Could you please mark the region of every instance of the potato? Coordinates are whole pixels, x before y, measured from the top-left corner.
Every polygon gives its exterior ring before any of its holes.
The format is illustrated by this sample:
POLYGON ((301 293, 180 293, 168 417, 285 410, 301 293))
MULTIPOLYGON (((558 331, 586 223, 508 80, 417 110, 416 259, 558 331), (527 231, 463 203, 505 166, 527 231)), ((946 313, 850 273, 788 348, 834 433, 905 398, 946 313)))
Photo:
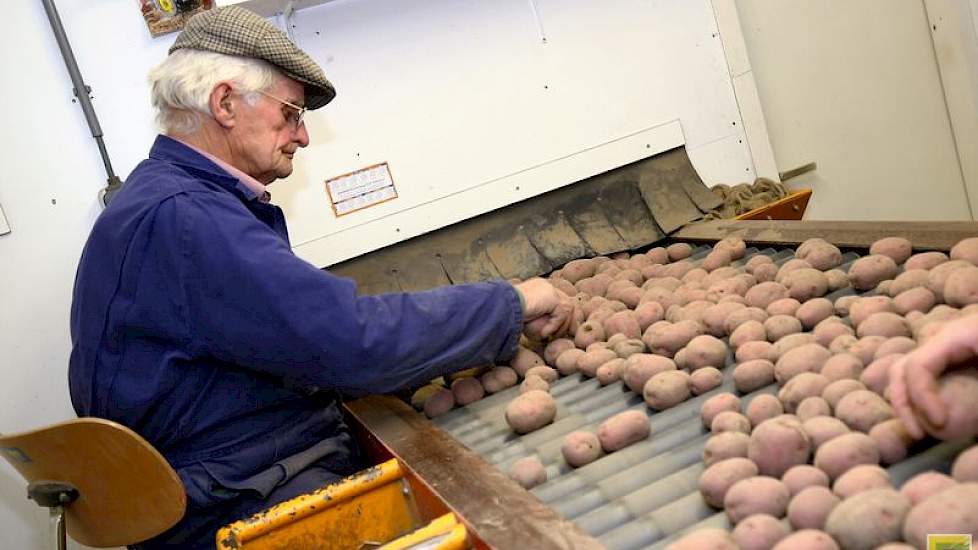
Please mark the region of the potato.
POLYGON ((819 396, 814 396, 803 399, 796 409, 796 413, 800 420, 805 421, 811 418, 822 416, 831 416, 832 410, 830 406, 826 400, 819 396))
POLYGON ((644 342, 640 339, 625 339, 613 345, 612 349, 619 358, 626 359, 632 355, 638 353, 644 353, 646 349, 644 342))
POLYGON ((926 288, 929 275, 928 271, 924 269, 909 269, 899 274, 895 279, 894 278, 888 290, 888 293, 892 298, 908 290, 921 287, 926 288))
POLYGON ((772 362, 776 358, 774 355, 774 349, 773 344, 765 341, 751 341, 741 344, 736 350, 735 357, 736 363, 742 363, 757 359, 764 359, 772 362))
POLYGON ((636 393, 641 394, 647 381, 655 375, 663 372, 676 370, 676 365, 674 361, 668 358, 650 354, 641 353, 629 356, 625 361, 622 372, 622 379, 627 387, 636 393))
MULTIPOLYGON (((526 377, 537 376, 551 384, 557 381, 559 377, 558 373, 555 369, 545 366, 537 366, 530 369, 526 372, 526 377)), ((604 352, 609 350, 600 350, 604 352)), ((582 358, 587 356, 586 353, 582 358)), ((613 352, 611 357, 614 357, 613 352)))
POLYGON ((670 261, 668 253, 664 247, 654 247, 645 253, 650 260, 653 264, 665 264, 670 261))
POLYGON ((514 462, 509 469, 509 476, 526 489, 530 489, 547 481, 545 468, 536 456, 528 456, 520 459, 514 462))
POLYGON ((874 361, 889 355, 896 354, 904 354, 908 353, 917 347, 917 343, 912 338, 901 336, 887 339, 879 346, 874 354, 874 361))
POLYGON ((739 550, 731 535, 722 529, 714 528, 707 528, 705 529, 699 529, 685 535, 675 542, 668 545, 664 550, 739 550))
POLYGON ((807 463, 811 450, 811 441, 799 423, 791 421, 783 417, 777 417, 762 422, 754 428, 748 448, 748 457, 756 463, 761 474, 780 478, 788 469, 795 465, 807 463))
POLYGON ((747 320, 739 325, 730 336, 729 341, 732 348, 736 350, 749 342, 767 342, 767 332, 762 323, 755 320, 747 320))
POLYGON ((804 430, 811 440, 813 449, 817 450, 821 445, 834 438, 851 432, 849 428, 841 421, 836 418, 827 416, 818 416, 804 421, 802 425, 804 430))
POLYGON ((555 366, 557 357, 565 351, 576 348, 572 339, 566 338, 558 338, 547 344, 544 350, 543 358, 546 365, 555 366))
POLYGON ((519 393, 522 394, 536 390, 549 392, 550 384, 538 376, 529 376, 521 383, 519 393))
POLYGON ((793 316, 801 305, 799 301, 793 298, 782 298, 769 303, 765 309, 766 313, 770 316, 781 315, 786 315, 793 316))
POLYGON ((793 377, 785 383, 779 392, 778 397, 782 402, 787 412, 794 413, 801 402, 807 398, 820 396, 825 387, 829 384, 829 380, 822 375, 811 372, 803 372, 793 377))
MULTIPOLYGON (((580 356, 577 361, 577 370, 586 376, 590 377, 594 377, 598 368, 605 363, 619 357, 614 351, 606 348, 595 348, 580 356)), ((550 369, 552 371, 545 374, 537 374, 552 384, 557 378, 557 372, 550 369)), ((541 369, 541 367, 534 367, 528 374, 533 373, 535 369, 541 369)))
POLYGON ((795 496, 803 490, 810 487, 819 487, 828 488, 829 484, 828 476, 816 467, 807 465, 796 465, 786 471, 782 477, 782 481, 789 490, 790 495, 795 496))
POLYGON ((692 246, 686 243, 676 243, 666 247, 666 250, 669 260, 673 262, 687 258, 691 255, 693 250, 692 246))
POLYGON ((931 435, 942 440, 952 440, 972 437, 978 434, 978 400, 978 369, 972 368, 954 370, 940 378, 938 382, 938 394, 943 402, 947 407, 947 419, 943 426, 938 427, 929 423, 925 418, 921 418, 921 422, 925 430, 931 435))
POLYGON ((779 268, 776 264, 770 263, 762 263, 754 268, 754 269, 751 273, 756 279, 758 283, 769 282, 774 282, 779 268))
POLYGON ((954 462, 951 470, 952 476, 957 482, 969 482, 978 481, 978 445, 975 445, 961 453, 954 462))
POLYGON ((833 292, 845 288, 849 286, 849 282, 847 274, 840 269, 832 269, 825 272, 829 292, 833 292))
POLYGON ((892 488, 889 475, 884 469, 876 465, 863 464, 854 467, 844 473, 833 483, 832 492, 842 499, 850 498, 856 494, 873 489, 892 488))
POLYGON ((713 271, 721 267, 728 266, 733 259, 729 251, 724 249, 714 249, 705 258, 699 266, 707 271, 713 271))
POLYGON ((756 254, 748 259, 744 266, 746 273, 753 274, 755 269, 763 264, 772 264, 773 260, 769 256, 762 254, 756 254))
POLYGON ((597 433, 602 449, 607 452, 616 451, 647 438, 650 432, 650 422, 646 413, 638 410, 628 410, 611 417, 600 424, 597 433))
POLYGON ((853 302, 849 309, 848 314, 853 325, 857 327, 869 317, 875 313, 884 312, 893 312, 894 308, 893 299, 887 296, 871 296, 859 298, 853 302))
POLYGON ((788 261, 781 265, 775 279, 777 282, 782 283, 789 273, 801 269, 811 269, 812 265, 806 261, 796 258, 788 261))
POLYGON ((823 390, 821 396, 834 411, 838 405, 838 402, 846 395, 855 391, 866 389, 865 385, 861 382, 857 380, 848 378, 844 378, 830 382, 823 390))
POLYGON ((455 396, 453 391, 443 388, 439 388, 426 399, 423 406, 424 413, 429 418, 434 418, 450 411, 455 406, 455 396))
POLYGON ((838 402, 835 408, 835 416, 841 420, 852 429, 868 433, 873 426, 894 417, 894 412, 891 406, 877 393, 867 390, 857 390, 846 394, 838 402))
POLYGON ((788 529, 776 518, 767 514, 753 514, 741 520, 732 531, 731 535, 740 550, 769 550, 779 541, 788 535, 788 529))
POLYGON ((903 526, 903 539, 919 548, 926 548, 926 535, 930 533, 942 533, 971 534, 973 539, 978 538, 978 483, 962 483, 943 490, 920 503, 910 511, 903 526))
POLYGON ((833 355, 824 363, 820 372, 830 383, 836 381, 848 379, 857 380, 863 371, 863 365, 860 359, 853 355, 848 353, 842 353, 833 355))
POLYGON ((935 471, 925 471, 907 480, 900 489, 901 495, 908 499, 912 506, 916 506, 931 496, 940 492, 957 484, 957 481, 948 475, 935 471))
POLYGON ((506 367, 495 367, 481 377, 480 380, 486 392, 492 394, 516 385, 519 380, 517 373, 512 368, 506 367))
POLYGON ((725 365, 728 352, 726 344, 722 340, 710 335, 700 335, 693 338, 686 347, 686 365, 690 370, 694 370, 705 367, 724 367, 725 365))
POLYGON ((710 428, 713 420, 715 416, 724 411, 730 411, 739 412, 740 408, 740 398, 731 393, 722 393, 714 396, 705 401, 701 408, 701 419, 705 427, 710 428))
POLYGON ((860 359, 864 365, 868 365, 872 362, 876 352, 881 345, 886 341, 887 337, 876 335, 870 335, 861 338, 851 345, 847 351, 860 359))
POLYGON ((600 385, 605 386, 611 384, 620 380, 621 374, 625 360, 621 358, 617 358, 600 365, 595 374, 595 378, 599 380, 600 385))
POLYGON ((510 427, 516 432, 522 434, 531 432, 553 421, 556 414, 556 404, 553 398, 549 393, 539 390, 532 390, 518 396, 507 405, 505 412, 505 417, 510 427))
POLYGON ((727 334, 732 335, 741 325, 750 321, 755 321, 762 323, 767 319, 768 315, 764 310, 756 307, 746 307, 741 309, 736 310, 729 314, 724 324, 724 327, 727 334))
POLYGON ((692 372, 689 379, 689 388, 692 395, 700 395, 709 391, 721 385, 723 381, 723 375, 720 370, 714 367, 705 367, 692 372))
POLYGON ((824 320, 815 326, 813 333, 816 342, 824 347, 828 348, 836 337, 843 335, 854 335, 853 329, 841 322, 827 322, 824 320))
POLYGON ((949 305, 958 307, 962 307, 968 305, 978 303, 978 267, 970 266, 952 271, 947 278, 943 290, 944 301, 949 305))
POLYGON ((775 378, 779 383, 784 384, 794 377, 804 372, 816 373, 820 371, 823 365, 832 355, 830 351, 815 343, 809 343, 790 349, 780 356, 775 365, 775 378))
POLYGON ((702 314, 702 321, 706 328, 706 333, 718 337, 722 337, 726 335, 725 324, 726 319, 732 312, 746 307, 742 304, 731 302, 723 302, 712 306, 704 310, 702 314))
POLYGON ((656 374, 647 381, 643 388, 643 396, 646 403, 652 409, 660 411, 670 408, 684 401, 690 396, 689 381, 690 375, 683 371, 671 370, 656 374))
POLYGON ((561 270, 561 277, 571 283, 576 283, 581 280, 593 276, 596 271, 597 265, 592 259, 575 259, 564 265, 561 270))
POLYGON ((597 436, 591 432, 581 431, 575 431, 565 436, 561 449, 562 454, 566 463, 572 467, 579 467, 592 462, 601 456, 602 452, 602 448, 597 436))
POLYGON ((848 277, 852 286, 858 290, 867 290, 872 289, 885 280, 894 278, 898 272, 898 268, 893 259, 887 256, 879 255, 869 255, 857 259, 850 267, 848 273, 848 277))
POLYGON ((834 541, 830 535, 822 531, 813 529, 805 529, 794 532, 777 543, 771 550, 839 550, 839 545, 834 541))
POLYGON ((901 237, 886 237, 876 241, 870 246, 869 253, 879 255, 888 256, 897 264, 902 264, 912 255, 912 246, 909 240, 901 237))
POLYGON ((837 315, 846 316, 850 314, 850 307, 863 298, 857 295, 846 295, 836 299, 834 303, 837 315))
POLYGON ((763 309, 767 308, 774 301, 789 297, 788 290, 786 286, 776 282, 761 282, 748 290, 745 296, 748 306, 763 309))
POLYGON ((592 343, 606 340, 606 334, 601 323, 596 321, 587 321, 579 326, 575 333, 574 340, 576 346, 582 349, 586 348, 592 343))
POLYGON ((751 399, 746 408, 745 414, 753 426, 757 426, 766 420, 780 416, 784 413, 782 404, 775 396, 768 394, 762 394, 751 399))
POLYGON ((768 337, 771 341, 776 341, 785 336, 792 334, 802 332, 802 325, 800 321, 793 316, 785 315, 775 315, 770 317, 765 321, 763 326, 768 337))
POLYGON ((822 241, 814 243, 811 247, 804 248, 799 247, 799 251, 796 251, 796 258, 806 260, 814 268, 823 271, 838 267, 842 262, 842 254, 838 247, 827 242, 822 241))
POLYGON ((639 268, 635 268, 633 267, 624 269, 612 277, 616 280, 621 280, 630 281, 633 285, 638 286, 644 283, 644 280, 639 269, 645 266, 639 266, 639 268))
POLYGON ((592 277, 588 277, 580 280, 574 284, 575 288, 580 292, 593 296, 604 296, 609 286, 613 282, 613 278, 609 274, 602 273, 592 277))
POLYGON ((695 337, 703 333, 702 325, 696 321, 686 320, 672 324, 652 333, 646 332, 642 339, 653 353, 668 357, 672 357, 680 349, 686 346, 695 337))
MULTIPOLYGON (((576 348, 573 349, 565 350, 557 356, 555 363, 555 367, 560 374, 566 376, 574 374, 578 372, 577 361, 587 353, 584 350, 576 348)), ((522 375, 526 376, 526 371, 524 371, 522 375)))
POLYGON ((667 265, 663 270, 663 276, 670 277, 680 278, 690 271, 695 267, 693 263, 687 260, 683 260, 667 265))
POLYGON ((807 301, 798 308, 794 314, 801 324, 807 330, 811 330, 820 322, 834 315, 834 305, 830 300, 823 298, 814 298, 807 301))
POLYGON ((944 302, 944 289, 948 278, 955 270, 972 267, 974 266, 970 263, 965 261, 953 260, 941 264, 933 268, 929 271, 927 288, 932 291, 939 302, 944 302))
POLYGON ((531 368, 537 366, 545 366, 544 360, 536 353, 520 345, 514 358, 510 361, 510 365, 516 373, 521 376, 525 376, 527 371, 531 368))
POLYGON ((904 264, 904 270, 911 270, 918 269, 929 270, 947 261, 949 256, 942 252, 924 252, 912 255, 904 264))
POLYGON ((823 296, 828 290, 828 280, 824 273, 816 269, 808 268, 801 268, 788 273, 781 282, 788 290, 788 296, 798 300, 804 302, 813 298, 823 296))
POLYGON ((716 434, 730 431, 751 434, 751 422, 745 415, 732 411, 723 411, 715 416, 710 427, 712 433, 716 434))
POLYGON ((760 475, 740 480, 733 484, 725 494, 723 504, 727 515, 731 522, 735 524, 748 516, 759 513, 768 514, 779 518, 784 516, 789 499, 788 490, 781 481, 772 477, 760 475))
POLYGON ((869 436, 876 442, 876 446, 880 451, 880 460, 885 464, 893 464, 906 458, 908 450, 914 441, 899 418, 891 418, 872 427, 869 431, 869 436))
MULTIPOLYGON (((858 432, 851 432, 833 437, 819 445, 815 453, 815 466, 822 470, 833 480, 837 478, 853 467, 862 464, 879 464, 879 453, 874 440, 864 433, 858 432)), ((827 417, 818 417, 807 422, 813 422, 827 417)))
POLYGON ((875 549, 877 550, 916 550, 913 546, 903 543, 893 542, 895 543, 888 543, 880 546, 875 549))
POLYGON ((868 336, 883 336, 887 338, 899 336, 905 336, 909 337, 911 333, 909 326, 902 316, 895 313, 887 312, 879 312, 871 315, 857 326, 857 335, 861 338, 868 336))
POLYGON ((906 315, 911 312, 917 311, 926 313, 932 309, 937 302, 937 299, 933 292, 927 288, 921 287, 917 287, 902 292, 895 297, 893 302, 895 311, 902 315, 906 315))
POLYGON ((950 259, 966 261, 974 265, 978 266, 978 236, 961 240, 953 246, 950 252, 950 259))
POLYGON ((795 333, 783 337, 774 342, 773 352, 779 360, 786 352, 807 344, 815 344, 815 338, 813 334, 809 333, 795 333))
POLYGON ((741 432, 728 431, 719 433, 708 438, 704 446, 703 455, 703 461, 706 466, 710 466, 719 462, 732 458, 747 458, 747 449, 749 442, 749 436, 741 432))
POLYGON ((789 502, 787 510, 787 516, 790 524, 795 530, 810 529, 822 529, 825 525, 826 519, 834 508, 841 502, 841 498, 825 487, 819 486, 812 486, 803 489, 793 496, 789 502))
POLYGON ((664 315, 663 307, 660 303, 653 301, 648 301, 643 303, 639 303, 635 308, 634 313, 639 326, 640 331, 644 332, 650 325, 663 319, 664 315))
MULTIPOLYGON (((849 353, 849 350, 859 341, 854 335, 842 334, 835 338, 829 346, 830 353, 836 354, 849 353)), ((863 361, 857 357, 861 363, 863 361)))
POLYGON ((910 503, 893 489, 876 489, 862 492, 845 500, 833 509, 826 521, 825 530, 846 550, 872 550, 883 544, 900 540, 901 527, 910 510, 910 503))
POLYGON ((740 480, 751 478, 756 476, 758 472, 755 464, 746 458, 736 457, 721 460, 709 465, 702 473, 699 480, 699 490, 707 504, 715 508, 721 508, 726 494, 731 487, 740 480))

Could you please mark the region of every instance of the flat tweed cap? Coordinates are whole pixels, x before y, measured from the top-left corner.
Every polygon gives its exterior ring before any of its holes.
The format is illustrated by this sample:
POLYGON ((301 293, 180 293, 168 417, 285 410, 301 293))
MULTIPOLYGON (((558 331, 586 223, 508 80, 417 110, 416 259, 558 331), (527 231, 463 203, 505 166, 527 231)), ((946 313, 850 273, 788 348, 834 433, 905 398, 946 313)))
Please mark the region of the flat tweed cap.
POLYGON ((336 96, 335 89, 316 62, 307 54, 300 49, 281 31, 256 13, 240 7, 231 6, 202 12, 190 18, 170 49, 169 54, 181 48, 211 51, 217 53, 261 59, 275 66, 287 76, 305 85, 305 101, 307 109, 314 110, 325 105, 336 96))

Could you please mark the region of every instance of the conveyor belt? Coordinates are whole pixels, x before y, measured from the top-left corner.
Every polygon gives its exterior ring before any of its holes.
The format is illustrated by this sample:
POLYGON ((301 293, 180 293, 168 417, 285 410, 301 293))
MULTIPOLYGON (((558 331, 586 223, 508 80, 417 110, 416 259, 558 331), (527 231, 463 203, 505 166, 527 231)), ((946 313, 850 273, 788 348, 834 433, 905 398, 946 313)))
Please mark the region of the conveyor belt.
MULTIPOLYGON (((521 437, 510 430, 503 415, 507 403, 519 394, 516 386, 436 418, 434 423, 478 455, 504 472, 518 459, 535 454, 546 467, 547 482, 530 490, 536 497, 612 550, 660 549, 691 529, 710 527, 732 528, 724 513, 707 506, 698 491, 698 479, 704 468, 702 452, 709 433, 700 420, 701 403, 718 393, 735 392, 732 376, 734 360, 729 353, 722 386, 660 413, 648 408, 640 395, 631 392, 621 381, 602 387, 597 380, 579 374, 561 378, 552 385, 551 392, 558 406, 554 423, 521 437), (578 469, 570 468, 563 460, 560 449, 565 435, 576 430, 596 431, 602 421, 625 410, 644 410, 651 419, 651 436, 646 440, 610 454, 578 469)), ((953 458, 972 442, 942 443, 924 441, 912 448, 909 458, 889 467, 891 479, 896 488, 913 475, 926 470, 948 471, 953 458)), ((753 255, 766 254, 779 266, 795 256, 792 248, 749 248, 743 258, 732 265, 741 268, 753 255)), ((779 388, 775 384, 741 396, 742 410, 758 394, 776 394, 779 388)), ((703 245, 695 250, 690 260, 701 261, 711 249, 703 245)), ((832 301, 855 292, 849 287, 825 296, 832 301)), ((859 254, 844 253, 842 269, 846 271, 859 254)))

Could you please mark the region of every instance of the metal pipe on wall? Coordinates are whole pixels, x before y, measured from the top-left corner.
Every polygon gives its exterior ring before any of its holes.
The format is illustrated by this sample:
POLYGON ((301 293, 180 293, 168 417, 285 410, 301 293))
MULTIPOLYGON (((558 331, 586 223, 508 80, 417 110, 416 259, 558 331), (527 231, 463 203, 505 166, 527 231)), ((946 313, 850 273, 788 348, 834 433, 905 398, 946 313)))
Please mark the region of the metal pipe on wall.
POLYGON ((96 141, 107 176, 107 186, 100 192, 99 197, 104 206, 108 204, 112 197, 122 187, 122 180, 114 173, 111 163, 103 138, 103 133, 89 95, 90 88, 86 85, 79 69, 56 7, 53 0, 41 0, 54 34, 73 85, 75 95, 78 99, 93 137, 96 141))

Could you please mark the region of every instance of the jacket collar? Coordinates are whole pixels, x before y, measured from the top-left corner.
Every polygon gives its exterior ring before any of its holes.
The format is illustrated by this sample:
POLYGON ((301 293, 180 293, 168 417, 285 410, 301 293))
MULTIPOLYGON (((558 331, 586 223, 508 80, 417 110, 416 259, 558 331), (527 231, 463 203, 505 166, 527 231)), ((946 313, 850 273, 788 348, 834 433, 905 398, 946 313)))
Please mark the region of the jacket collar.
POLYGON ((257 192, 247 187, 237 178, 231 175, 212 161, 181 142, 165 135, 159 134, 156 139, 149 153, 149 157, 158 160, 180 166, 198 175, 218 184, 247 201, 256 201, 260 198, 257 192))

